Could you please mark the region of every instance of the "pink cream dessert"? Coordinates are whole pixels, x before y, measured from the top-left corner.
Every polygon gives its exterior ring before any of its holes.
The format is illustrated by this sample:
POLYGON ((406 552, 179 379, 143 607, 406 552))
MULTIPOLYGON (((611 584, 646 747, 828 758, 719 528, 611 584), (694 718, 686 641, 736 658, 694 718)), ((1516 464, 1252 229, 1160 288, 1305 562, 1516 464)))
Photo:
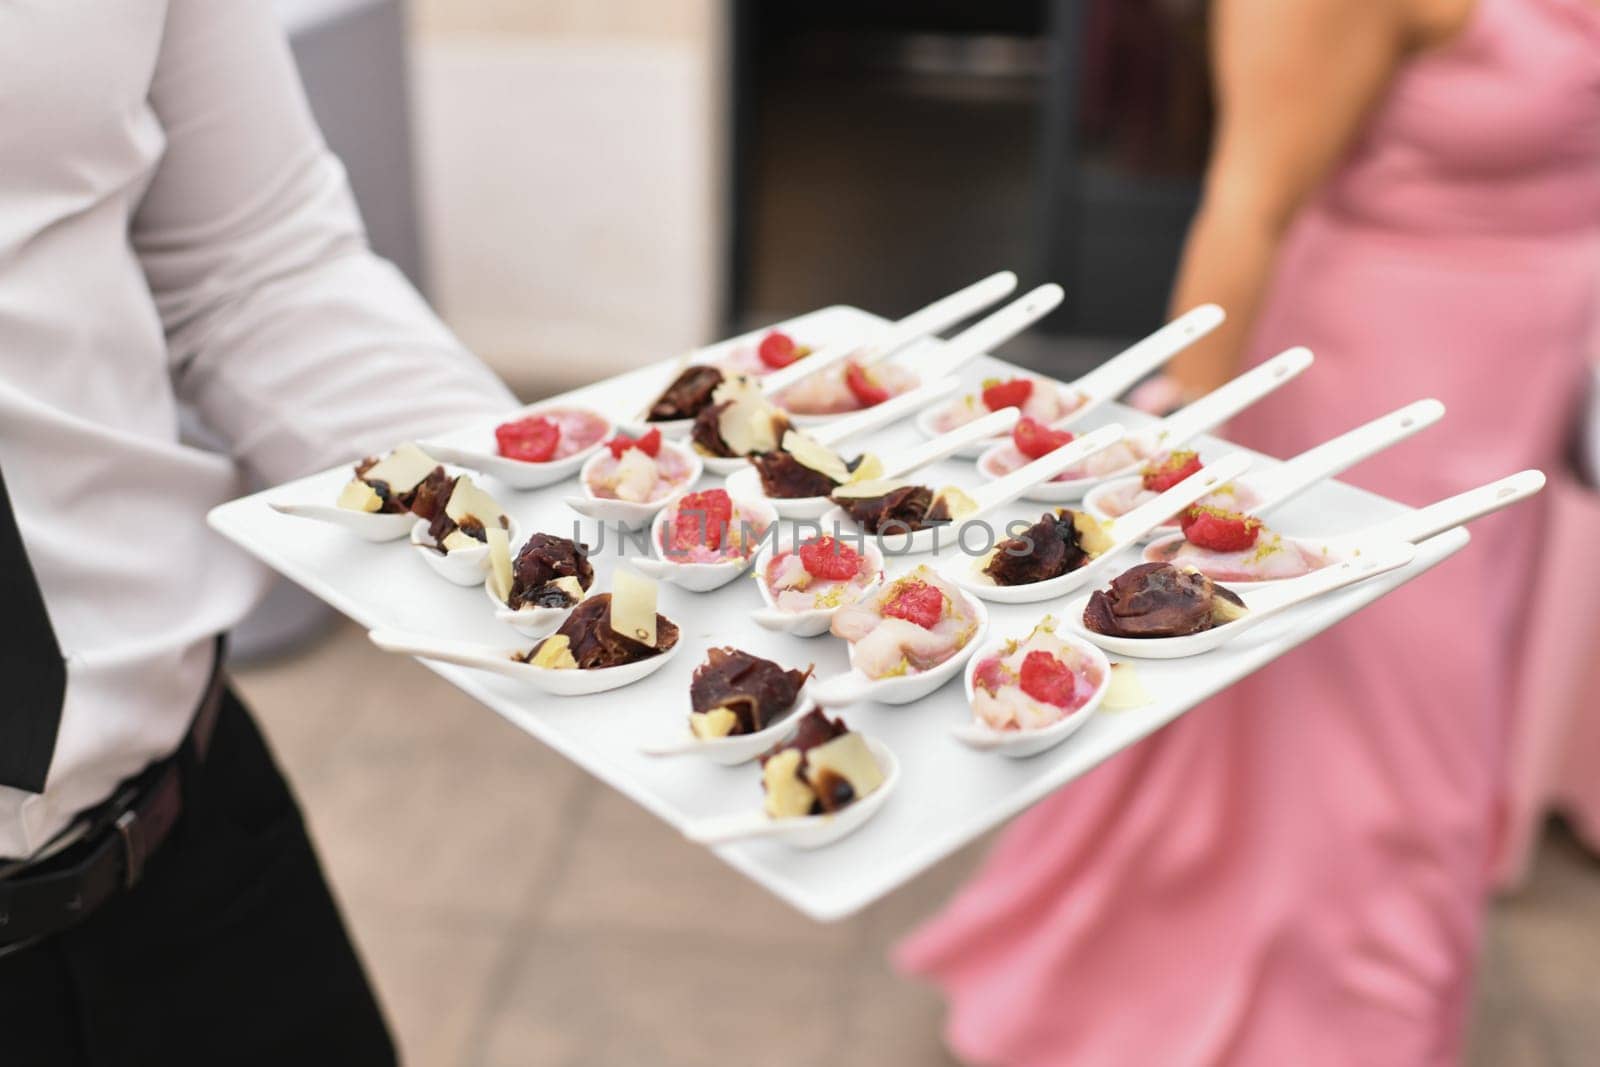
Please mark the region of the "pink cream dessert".
POLYGON ((925 564, 891 582, 870 597, 841 609, 832 619, 831 632, 851 643, 851 666, 874 680, 930 670, 954 656, 971 641, 979 628, 978 614, 967 596, 925 564))
POLYGON ((658 548, 664 558, 676 563, 708 564, 747 558, 756 550, 767 528, 767 518, 752 506, 735 502, 724 489, 712 489, 687 494, 671 505, 664 521, 658 548))
POLYGON ((502 457, 523 462, 542 463, 564 459, 583 451, 601 441, 609 429, 608 421, 595 412, 573 408, 547 408, 496 426, 495 433, 498 452, 502 457))
POLYGON ((978 662, 973 673, 972 707, 978 720, 996 731, 1028 731, 1051 726, 1087 705, 1107 680, 1099 662, 1055 636, 1053 619, 1047 616, 1024 641, 1012 640, 978 662))
POLYGON ((654 428, 636 440, 620 434, 607 443, 608 453, 600 453, 585 472, 586 486, 596 498, 621 500, 635 503, 652 503, 663 500, 685 486, 695 474, 692 460, 678 447, 663 442, 659 428, 654 428))
POLYGON ((794 612, 835 609, 855 602, 880 575, 873 561, 844 542, 825 536, 800 546, 798 550, 776 553, 759 577, 766 585, 775 607, 781 611, 794 612))
POLYGON ((961 396, 937 412, 932 419, 933 428, 942 433, 971 422, 993 411, 1015 406, 1023 416, 1048 425, 1072 413, 1083 405, 1085 398, 1070 387, 1042 379, 1017 377, 1009 379, 987 379, 979 392, 961 396))

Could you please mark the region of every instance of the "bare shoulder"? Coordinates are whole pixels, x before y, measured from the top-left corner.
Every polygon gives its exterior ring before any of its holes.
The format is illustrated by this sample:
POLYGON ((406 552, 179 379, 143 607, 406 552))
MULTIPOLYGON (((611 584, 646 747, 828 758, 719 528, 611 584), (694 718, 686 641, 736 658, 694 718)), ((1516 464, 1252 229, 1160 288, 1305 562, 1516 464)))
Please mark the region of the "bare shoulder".
POLYGON ((1410 46, 1414 51, 1444 46, 1464 32, 1471 21, 1478 6, 1483 0, 1393 0, 1397 5, 1404 9, 1402 13, 1410 29, 1410 46))

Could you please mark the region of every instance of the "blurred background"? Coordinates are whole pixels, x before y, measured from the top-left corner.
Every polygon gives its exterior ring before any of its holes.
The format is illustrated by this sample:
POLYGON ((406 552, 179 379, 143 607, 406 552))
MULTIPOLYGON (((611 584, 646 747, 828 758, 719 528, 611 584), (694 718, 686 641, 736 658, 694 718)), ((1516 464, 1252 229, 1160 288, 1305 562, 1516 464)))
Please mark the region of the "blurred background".
MULTIPOLYGON (((1068 377, 1160 323, 1211 130, 1199 0, 412 0, 278 0, 318 118, 349 171, 376 247, 410 274, 462 338, 530 400, 818 306, 847 302, 893 317, 997 268, 1065 285, 1067 303, 1005 356, 1068 377)), ((978 845, 852 922, 823 928, 803 919, 414 664, 381 656, 357 633, 283 591, 246 634, 239 683, 280 749, 411 1064, 945 1064, 932 993, 892 978, 883 950, 944 898, 982 854, 978 845), (318 627, 332 639, 291 653, 292 642, 318 627)), ((1523 889, 1497 905, 1473 1035, 1476 1067, 1575 1066, 1600 1060, 1600 871, 1554 826, 1523 889)))

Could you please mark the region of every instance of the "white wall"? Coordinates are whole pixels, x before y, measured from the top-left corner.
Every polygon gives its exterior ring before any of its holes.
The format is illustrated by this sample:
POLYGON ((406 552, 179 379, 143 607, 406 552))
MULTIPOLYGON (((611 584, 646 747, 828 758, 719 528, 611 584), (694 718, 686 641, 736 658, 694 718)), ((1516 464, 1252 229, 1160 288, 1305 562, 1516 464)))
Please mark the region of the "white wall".
POLYGON ((436 304, 460 336, 526 393, 552 392, 711 340, 721 267, 722 41, 716 0, 576 2, 572 0, 435 0, 417 5, 413 14, 414 92, 425 246, 436 304))

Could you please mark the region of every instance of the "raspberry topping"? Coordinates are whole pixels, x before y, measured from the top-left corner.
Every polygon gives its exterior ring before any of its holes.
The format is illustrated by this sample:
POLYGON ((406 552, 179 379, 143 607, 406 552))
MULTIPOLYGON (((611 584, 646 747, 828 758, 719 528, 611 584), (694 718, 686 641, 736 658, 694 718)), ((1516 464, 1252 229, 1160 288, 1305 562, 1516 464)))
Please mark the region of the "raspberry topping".
POLYGON ((758 355, 762 363, 771 368, 776 369, 791 365, 801 354, 792 338, 780 331, 771 331, 760 341, 758 348, 758 355))
POLYGON ((814 577, 830 580, 847 581, 855 577, 860 569, 862 558, 860 554, 849 546, 828 535, 800 546, 798 553, 806 571, 814 577))
POLYGON ((606 444, 614 458, 619 459, 629 448, 636 448, 651 458, 658 457, 661 446, 662 436, 659 428, 653 428, 635 440, 623 434, 619 434, 606 444))
POLYGON ((546 462, 553 458, 560 440, 560 428, 555 422, 542 416, 531 416, 496 426, 495 433, 499 454, 507 458, 528 462, 546 462))
POLYGON ((1074 440, 1074 435, 1070 431, 1056 430, 1030 417, 1023 417, 1014 427, 1012 433, 1013 444, 1024 456, 1035 459, 1046 455, 1074 440))
POLYGON ((1035 383, 1030 379, 1018 377, 1005 381, 994 379, 985 381, 981 396, 985 406, 992 410, 1001 410, 1008 407, 1022 407, 1031 396, 1035 383))
POLYGON ((903 619, 925 629, 932 629, 943 618, 944 594, 938 588, 919 579, 907 579, 899 583, 881 609, 884 616, 903 619))
POLYGON ((1196 505, 1186 510, 1181 520, 1183 534, 1189 542, 1201 548, 1222 552, 1242 551, 1255 545, 1262 528, 1262 522, 1253 516, 1205 505, 1196 505))
POLYGON ((1143 488, 1156 492, 1162 492, 1202 469, 1202 464, 1197 453, 1191 450, 1176 450, 1145 465, 1142 471, 1143 488))
POLYGON ((852 361, 846 365, 844 375, 846 385, 862 407, 871 407, 881 403, 889 398, 889 391, 878 383, 868 370, 857 363, 852 361))
POLYGON ((1035 649, 1025 656, 1021 665, 1019 685, 1023 692, 1030 697, 1043 703, 1058 707, 1066 708, 1074 706, 1077 680, 1071 669, 1057 657, 1043 650, 1035 649))
POLYGON ((670 548, 675 551, 685 552, 701 546, 717 550, 723 545, 733 517, 733 505, 729 494, 722 488, 686 494, 676 507, 670 526, 671 531, 670 548))

